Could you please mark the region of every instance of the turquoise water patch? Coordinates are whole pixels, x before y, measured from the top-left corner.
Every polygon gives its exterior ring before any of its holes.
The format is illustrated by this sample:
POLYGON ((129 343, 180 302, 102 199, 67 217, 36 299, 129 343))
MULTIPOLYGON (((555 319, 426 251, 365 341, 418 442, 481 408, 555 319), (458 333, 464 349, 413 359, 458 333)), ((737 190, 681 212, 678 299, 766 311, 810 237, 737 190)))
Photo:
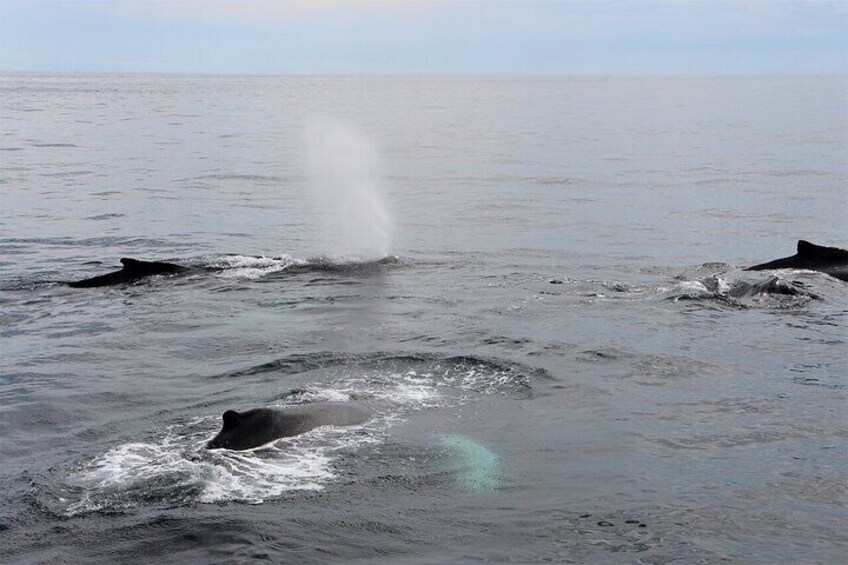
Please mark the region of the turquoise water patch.
POLYGON ((440 444, 447 451, 456 469, 456 483, 462 489, 472 491, 492 491, 498 489, 500 482, 500 464, 498 456, 492 451, 478 442, 468 437, 454 434, 439 435, 440 444))

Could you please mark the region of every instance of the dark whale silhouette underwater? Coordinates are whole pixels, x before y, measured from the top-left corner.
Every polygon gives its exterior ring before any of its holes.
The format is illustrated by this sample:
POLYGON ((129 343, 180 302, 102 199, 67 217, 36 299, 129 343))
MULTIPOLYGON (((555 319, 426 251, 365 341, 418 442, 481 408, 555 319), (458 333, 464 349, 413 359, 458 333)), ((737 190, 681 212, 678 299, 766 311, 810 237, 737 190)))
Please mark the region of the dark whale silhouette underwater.
POLYGON ((732 298, 747 298, 756 297, 763 294, 770 295, 797 296, 807 296, 818 298, 817 296, 775 276, 763 281, 751 283, 742 281, 738 281, 727 291, 727 295, 732 298))
POLYGON ((223 413, 223 426, 220 432, 205 445, 207 449, 247 450, 263 446, 282 438, 296 436, 321 426, 350 426, 363 424, 372 418, 372 412, 365 407, 351 402, 328 402, 282 407, 258 408, 241 412, 230 410, 223 413))

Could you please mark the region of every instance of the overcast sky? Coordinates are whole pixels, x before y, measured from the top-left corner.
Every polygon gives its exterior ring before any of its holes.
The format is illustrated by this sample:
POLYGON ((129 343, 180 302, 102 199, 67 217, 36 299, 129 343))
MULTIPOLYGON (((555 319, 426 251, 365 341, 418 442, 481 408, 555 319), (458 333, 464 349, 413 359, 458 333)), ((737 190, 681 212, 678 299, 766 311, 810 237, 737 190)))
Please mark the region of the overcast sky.
POLYGON ((290 74, 332 73, 337 74, 619 74, 848 73, 848 0, 227 0, 0 0, 0 70, 172 72, 290 74))

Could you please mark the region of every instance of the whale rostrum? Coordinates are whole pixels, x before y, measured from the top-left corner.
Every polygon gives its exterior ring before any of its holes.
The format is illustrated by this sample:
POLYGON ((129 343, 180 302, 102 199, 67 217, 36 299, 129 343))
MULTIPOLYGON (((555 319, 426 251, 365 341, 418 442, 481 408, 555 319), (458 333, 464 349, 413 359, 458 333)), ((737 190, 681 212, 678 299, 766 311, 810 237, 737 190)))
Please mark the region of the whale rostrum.
POLYGON ((223 413, 223 425, 221 431, 205 445, 207 449, 245 450, 263 446, 279 439, 299 435, 321 426, 351 426, 363 424, 372 417, 371 411, 362 405, 349 402, 323 402, 319 403, 278 407, 257 408, 241 412, 230 410, 223 413))

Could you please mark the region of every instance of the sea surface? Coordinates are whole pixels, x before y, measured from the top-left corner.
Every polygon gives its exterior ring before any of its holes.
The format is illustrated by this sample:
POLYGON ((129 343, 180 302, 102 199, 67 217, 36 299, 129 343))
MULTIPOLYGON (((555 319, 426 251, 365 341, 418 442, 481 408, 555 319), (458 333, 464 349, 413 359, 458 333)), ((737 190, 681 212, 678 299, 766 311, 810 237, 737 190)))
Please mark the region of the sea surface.
POLYGON ((1 74, 0 87, 0 561, 6 563, 461 563, 837 563, 848 552, 848 394, 848 285, 819 272, 743 272, 745 266, 793 254, 798 238, 846 248, 848 239, 848 79, 844 77, 284 77, 1 74), (326 427, 252 451, 205 450, 225 410, 353 400, 375 413, 367 424, 349 428, 326 427), (121 257, 168 261, 193 268, 183 276, 159 276, 113 287, 76 289, 62 283, 116 271, 121 257), (746 292, 774 275, 798 292, 789 295, 746 292))

